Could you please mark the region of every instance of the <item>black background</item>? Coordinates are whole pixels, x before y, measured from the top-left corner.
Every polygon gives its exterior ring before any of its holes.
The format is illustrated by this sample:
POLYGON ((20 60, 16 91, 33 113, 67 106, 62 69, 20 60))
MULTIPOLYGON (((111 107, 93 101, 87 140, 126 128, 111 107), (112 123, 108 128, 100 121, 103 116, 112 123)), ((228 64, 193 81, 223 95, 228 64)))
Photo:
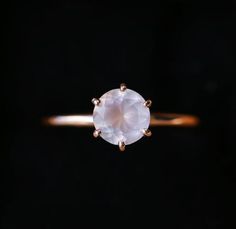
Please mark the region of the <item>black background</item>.
POLYGON ((4 157, 1 161, 3 178, 1 182, 1 228, 51 228, 60 227, 64 228, 85 227, 96 228, 100 225, 125 226, 130 222, 132 228, 138 225, 166 228, 234 228, 235 206, 235 162, 236 157, 235 136, 236 96, 234 80, 236 72, 235 67, 235 1, 194 1, 177 0, 152 3, 145 2, 132 4, 117 2, 82 1, 76 2, 68 1, 52 4, 33 3, 29 4, 19 2, 8 7, 7 27, 8 73, 3 82, 4 111, 6 127, 4 134, 4 157), (120 153, 116 147, 107 143, 101 139, 94 140, 92 136, 93 128, 51 128, 40 125, 42 117, 52 115, 92 112, 91 98, 100 96, 105 92, 113 88, 117 88, 122 81, 132 89, 153 100, 152 111, 198 114, 202 124, 196 128, 152 128, 153 136, 129 146, 125 153, 120 153))

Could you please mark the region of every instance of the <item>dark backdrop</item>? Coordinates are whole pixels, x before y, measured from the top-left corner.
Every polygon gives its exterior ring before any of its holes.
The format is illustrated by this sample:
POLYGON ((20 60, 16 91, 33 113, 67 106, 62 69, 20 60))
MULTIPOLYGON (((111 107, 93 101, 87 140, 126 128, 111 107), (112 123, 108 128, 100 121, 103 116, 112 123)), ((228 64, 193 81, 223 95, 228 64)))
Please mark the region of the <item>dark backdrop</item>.
POLYGON ((20 2, 12 5, 8 8, 7 27, 8 73, 3 82, 4 113, 6 117, 3 121, 6 125, 3 148, 5 153, 1 163, 3 178, 1 182, 1 228, 53 228, 57 227, 70 228, 85 226, 92 228, 107 224, 112 228, 118 224, 124 226, 130 221, 133 226, 142 225, 146 228, 150 226, 161 228, 226 228, 227 224, 233 228, 235 213, 235 158, 236 96, 234 80, 235 76, 235 1, 194 1, 177 0, 152 3, 144 2, 131 5, 119 2, 80 1, 49 4, 36 3, 28 4, 20 2), (164 112, 189 113, 199 115, 202 124, 197 128, 152 128, 153 136, 149 139, 144 139, 128 147, 126 153, 120 153, 117 148, 100 139, 94 140, 92 136, 93 129, 81 128, 49 128, 41 125, 41 118, 47 115, 92 112, 91 98, 98 97, 108 90, 118 87, 121 82, 125 82, 132 89, 153 100, 152 110, 164 112))

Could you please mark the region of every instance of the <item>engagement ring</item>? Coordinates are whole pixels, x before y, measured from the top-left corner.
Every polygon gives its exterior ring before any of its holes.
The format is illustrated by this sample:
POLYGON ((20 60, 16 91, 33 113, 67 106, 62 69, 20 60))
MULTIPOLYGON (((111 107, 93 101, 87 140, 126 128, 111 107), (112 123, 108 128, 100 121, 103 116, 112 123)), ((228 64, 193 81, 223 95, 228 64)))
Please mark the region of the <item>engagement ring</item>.
POLYGON ((146 100, 139 94, 133 90, 127 88, 123 82, 118 89, 114 89, 107 92, 99 98, 93 98, 92 102, 94 106, 93 114, 69 115, 62 115, 49 117, 44 120, 48 125, 55 126, 61 126, 90 127, 94 126, 95 128, 93 134, 94 138, 101 137, 106 141, 112 144, 119 146, 120 151, 125 151, 125 146, 133 143, 145 136, 149 137, 153 133, 149 130, 149 126, 178 126, 193 127, 199 124, 199 120, 197 117, 192 115, 160 113, 150 113, 150 109, 152 102, 150 99, 146 100))

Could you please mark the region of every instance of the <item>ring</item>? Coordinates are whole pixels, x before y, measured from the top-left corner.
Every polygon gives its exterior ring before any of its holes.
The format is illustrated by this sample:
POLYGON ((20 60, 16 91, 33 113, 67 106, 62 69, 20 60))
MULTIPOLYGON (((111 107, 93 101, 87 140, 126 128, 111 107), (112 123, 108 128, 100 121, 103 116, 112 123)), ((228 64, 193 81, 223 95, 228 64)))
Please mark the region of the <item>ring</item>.
POLYGON ((144 136, 148 137, 152 135, 151 131, 149 130, 149 126, 160 126, 193 127, 199 125, 199 120, 196 116, 184 114, 156 113, 150 113, 150 108, 152 104, 151 100, 146 100, 139 94, 133 90, 129 89, 123 82, 118 89, 113 89, 102 95, 99 99, 95 98, 91 99, 94 106, 93 114, 67 115, 60 115, 48 117, 43 120, 44 124, 51 126, 63 126, 86 127, 90 127, 94 126, 95 128, 93 135, 96 138, 100 136, 106 141, 112 144, 119 146, 120 151, 124 151, 126 145, 132 144, 140 139, 144 136))

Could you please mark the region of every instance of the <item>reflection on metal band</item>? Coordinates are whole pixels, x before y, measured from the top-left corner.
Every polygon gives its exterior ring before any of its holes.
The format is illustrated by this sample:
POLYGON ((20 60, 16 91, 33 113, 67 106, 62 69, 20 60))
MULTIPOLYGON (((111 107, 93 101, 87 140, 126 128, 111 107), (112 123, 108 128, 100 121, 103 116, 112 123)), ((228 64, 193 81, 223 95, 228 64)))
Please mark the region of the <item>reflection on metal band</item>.
MULTIPOLYGON (((159 113, 152 113, 151 115, 150 126, 178 126, 193 127, 198 125, 199 124, 199 120, 196 116, 184 114, 159 113)), ((46 124, 52 126, 64 126, 85 127, 92 127, 93 125, 93 116, 89 114, 84 114, 82 115, 64 115, 54 116, 47 118, 46 117, 43 121, 45 125, 46 124)))

